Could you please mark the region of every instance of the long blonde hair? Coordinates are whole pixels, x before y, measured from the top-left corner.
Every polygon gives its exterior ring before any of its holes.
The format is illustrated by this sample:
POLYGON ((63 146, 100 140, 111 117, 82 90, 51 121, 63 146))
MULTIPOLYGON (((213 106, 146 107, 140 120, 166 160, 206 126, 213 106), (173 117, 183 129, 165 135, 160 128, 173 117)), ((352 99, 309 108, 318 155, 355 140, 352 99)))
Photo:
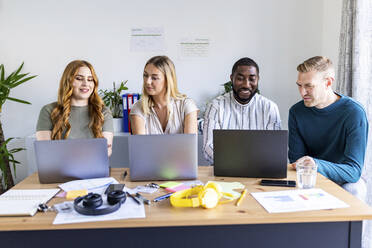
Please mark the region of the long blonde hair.
MULTIPOLYGON (((154 65, 155 67, 163 73, 165 80, 166 94, 166 98, 168 113, 167 120, 171 114, 171 109, 170 102, 171 98, 178 99, 182 99, 186 98, 186 94, 181 94, 178 90, 176 74, 175 67, 172 61, 166 56, 155 56, 148 60, 145 67, 150 64, 154 65)), ((150 114, 150 108, 155 105, 152 96, 148 95, 145 89, 145 84, 144 82, 142 92, 142 109, 145 115, 150 114)))
POLYGON ((73 90, 73 82, 78 72, 79 68, 84 67, 88 67, 91 71, 94 83, 94 89, 88 101, 89 115, 90 118, 89 127, 92 131, 95 138, 102 138, 102 128, 104 121, 104 117, 102 111, 104 105, 103 102, 98 94, 98 78, 92 65, 86 61, 80 60, 76 60, 71 62, 66 66, 59 84, 58 97, 58 103, 51 113, 51 118, 53 126, 51 137, 52 140, 67 139, 71 131, 71 127, 69 120, 71 109, 71 101, 73 90))

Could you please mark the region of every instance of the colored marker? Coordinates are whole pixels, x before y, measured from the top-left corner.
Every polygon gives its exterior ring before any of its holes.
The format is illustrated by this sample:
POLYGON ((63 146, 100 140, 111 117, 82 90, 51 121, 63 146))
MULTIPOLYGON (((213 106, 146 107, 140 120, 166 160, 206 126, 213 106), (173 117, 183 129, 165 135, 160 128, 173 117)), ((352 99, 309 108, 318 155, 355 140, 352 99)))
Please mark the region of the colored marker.
POLYGON ((158 202, 168 198, 173 194, 173 192, 165 195, 163 195, 158 197, 153 200, 154 202, 158 202))

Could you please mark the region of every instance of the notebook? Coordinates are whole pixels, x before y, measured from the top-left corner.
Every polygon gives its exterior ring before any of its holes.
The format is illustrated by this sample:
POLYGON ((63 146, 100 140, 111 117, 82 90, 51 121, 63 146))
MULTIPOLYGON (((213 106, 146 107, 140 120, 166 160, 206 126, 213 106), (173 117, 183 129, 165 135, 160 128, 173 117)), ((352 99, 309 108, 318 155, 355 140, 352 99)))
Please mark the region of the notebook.
POLYGON ((0 196, 0 216, 33 216, 37 211, 38 205, 43 203, 47 203, 60 189, 49 189, 27 190, 13 190, 11 189, 6 192, 0 196))
POLYGON ((105 177, 109 177, 109 165, 107 149, 107 140, 104 138, 99 138, 95 139, 74 139, 60 140, 34 141, 36 162, 38 170, 38 174, 40 183, 61 183, 73 180, 105 177))
POLYGON ((288 130, 213 130, 214 158, 214 176, 261 178, 285 178, 287 175, 287 164, 288 130))
POLYGON ((129 136, 129 155, 130 177, 131 181, 167 180, 195 179, 197 176, 197 134, 163 134, 161 135, 135 135, 129 136))

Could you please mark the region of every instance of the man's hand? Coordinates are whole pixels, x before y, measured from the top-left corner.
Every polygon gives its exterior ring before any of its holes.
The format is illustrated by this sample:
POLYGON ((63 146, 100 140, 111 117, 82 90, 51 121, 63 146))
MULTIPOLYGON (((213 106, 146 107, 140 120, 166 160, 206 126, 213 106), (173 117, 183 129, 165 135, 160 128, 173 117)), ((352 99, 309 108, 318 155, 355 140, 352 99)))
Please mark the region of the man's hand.
POLYGON ((314 165, 315 163, 314 159, 312 157, 308 156, 303 156, 294 163, 291 164, 292 168, 295 169, 296 169, 296 164, 300 164, 304 163, 305 164, 309 164, 314 165))

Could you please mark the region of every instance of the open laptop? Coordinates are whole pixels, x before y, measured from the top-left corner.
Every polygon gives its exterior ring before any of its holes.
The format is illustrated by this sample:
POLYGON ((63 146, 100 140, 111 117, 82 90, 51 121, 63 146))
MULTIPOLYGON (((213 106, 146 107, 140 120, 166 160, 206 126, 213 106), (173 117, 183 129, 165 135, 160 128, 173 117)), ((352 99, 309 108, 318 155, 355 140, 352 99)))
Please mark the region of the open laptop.
POLYGON ((85 179, 103 177, 109 176, 109 166, 107 150, 107 140, 103 138, 98 138, 94 139, 74 139, 60 140, 34 141, 36 161, 40 183, 59 183, 79 179, 85 179))
POLYGON ((213 130, 214 158, 214 175, 217 176, 243 177, 256 178, 285 178, 287 175, 287 164, 288 130, 213 130))
POLYGON ((133 181, 166 180, 197 179, 197 134, 165 134, 163 135, 133 135, 129 137, 129 156, 130 178, 133 181))

